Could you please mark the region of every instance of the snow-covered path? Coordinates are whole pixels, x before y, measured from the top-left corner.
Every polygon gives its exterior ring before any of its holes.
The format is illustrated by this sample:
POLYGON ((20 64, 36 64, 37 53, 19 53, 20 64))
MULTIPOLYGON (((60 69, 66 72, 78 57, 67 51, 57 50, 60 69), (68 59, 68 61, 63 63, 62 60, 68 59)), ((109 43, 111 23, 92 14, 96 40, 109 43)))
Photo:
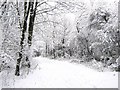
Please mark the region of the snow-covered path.
POLYGON ((118 88, 118 73, 114 72, 98 72, 94 70, 88 68, 82 65, 75 64, 64 61, 50 60, 46 58, 39 57, 34 59, 34 60, 38 62, 38 66, 32 74, 28 75, 25 79, 17 80, 14 85, 15 88, 118 88))

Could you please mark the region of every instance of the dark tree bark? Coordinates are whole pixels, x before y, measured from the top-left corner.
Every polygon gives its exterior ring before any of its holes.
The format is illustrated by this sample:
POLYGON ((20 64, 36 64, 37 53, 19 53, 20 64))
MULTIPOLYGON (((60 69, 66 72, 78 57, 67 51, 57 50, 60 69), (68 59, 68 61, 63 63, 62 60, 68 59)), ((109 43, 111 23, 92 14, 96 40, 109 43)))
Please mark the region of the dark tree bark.
MULTIPOLYGON (((37 1, 35 2, 30 2, 30 14, 29 21, 28 34, 28 42, 29 50, 32 44, 33 31, 35 19, 37 6, 38 2, 37 1)), ((28 68, 30 68, 30 61, 28 56, 26 57, 26 61, 28 64, 28 68)))
POLYGON ((46 42, 46 58, 48 55, 48 46, 46 42))
POLYGON ((35 2, 31 2, 31 3, 30 7, 31 5, 30 10, 30 18, 28 32, 28 40, 29 48, 32 44, 32 42, 33 30, 34 24, 36 13, 37 6, 38 2, 37 1, 35 2), (35 4, 36 5, 34 5, 34 4, 35 4), (34 7, 35 6, 35 9, 34 7))
POLYGON ((65 37, 63 37, 62 42, 62 47, 63 55, 62 55, 65 59, 65 44, 64 46, 65 42, 65 37))
POLYGON ((28 2, 24 2, 24 21, 22 29, 22 35, 20 43, 19 59, 18 57, 16 67, 15 74, 17 76, 21 75, 20 74, 20 65, 22 58, 22 56, 24 45, 25 33, 27 29, 27 23, 29 12, 30 6, 30 1, 28 5, 28 2))
MULTIPOLYGON (((15 75, 18 76, 20 75, 20 65, 23 55, 22 56, 24 47, 25 34, 27 30, 27 24, 29 13, 30 15, 29 19, 28 34, 28 44, 29 48, 27 49, 30 49, 31 44, 32 46, 32 42, 33 30, 34 24, 36 13, 37 6, 38 2, 37 1, 35 2, 29 1, 31 2, 24 2, 24 22, 22 28, 22 35, 20 43, 20 45, 21 49, 20 47, 19 58, 17 59, 16 72, 15 70, 15 75)), ((27 64, 28 68, 30 68, 30 62, 28 56, 26 56, 26 62, 28 62, 28 66, 27 64)), ((18 8, 17 7, 18 16, 19 14, 18 8)))

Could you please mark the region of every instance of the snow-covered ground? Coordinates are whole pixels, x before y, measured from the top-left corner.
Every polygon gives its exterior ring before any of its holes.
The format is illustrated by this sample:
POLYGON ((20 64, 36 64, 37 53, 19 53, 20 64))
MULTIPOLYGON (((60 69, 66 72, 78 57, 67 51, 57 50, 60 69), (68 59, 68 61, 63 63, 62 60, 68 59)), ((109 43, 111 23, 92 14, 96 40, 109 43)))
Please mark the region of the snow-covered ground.
POLYGON ((34 64, 36 61, 38 65, 35 70, 31 72, 25 77, 14 77, 7 75, 1 74, 0 81, 1 87, 5 87, 20 88, 118 88, 118 73, 116 72, 99 72, 95 70, 88 68, 83 65, 70 63, 66 61, 61 61, 46 59, 48 58, 37 57, 33 59, 34 64), (10 82, 8 83, 10 84, 5 86, 3 83, 5 83, 4 79, 8 82, 6 83, 10 82), (6 77, 8 79, 6 80, 5 78, 2 77, 6 77))

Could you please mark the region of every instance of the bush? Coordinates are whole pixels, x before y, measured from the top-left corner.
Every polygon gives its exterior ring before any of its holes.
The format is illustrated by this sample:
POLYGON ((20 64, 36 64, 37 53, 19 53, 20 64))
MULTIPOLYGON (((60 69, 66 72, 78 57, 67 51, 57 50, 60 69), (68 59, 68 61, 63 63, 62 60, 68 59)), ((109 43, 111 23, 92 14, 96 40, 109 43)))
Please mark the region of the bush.
POLYGON ((13 57, 11 57, 5 53, 1 53, 0 56, 0 72, 7 69, 14 68, 15 68, 15 63, 13 59, 11 58, 13 57))
POLYGON ((70 49, 72 53, 72 55, 78 58, 82 58, 85 54, 85 56, 89 54, 89 43, 86 37, 79 35, 78 35, 71 41, 70 45, 70 49))
POLYGON ((100 61, 101 56, 103 56, 103 49, 105 48, 103 44, 99 42, 94 42, 96 43, 92 43, 92 46, 91 44, 90 49, 94 58, 96 59, 94 60, 100 61))

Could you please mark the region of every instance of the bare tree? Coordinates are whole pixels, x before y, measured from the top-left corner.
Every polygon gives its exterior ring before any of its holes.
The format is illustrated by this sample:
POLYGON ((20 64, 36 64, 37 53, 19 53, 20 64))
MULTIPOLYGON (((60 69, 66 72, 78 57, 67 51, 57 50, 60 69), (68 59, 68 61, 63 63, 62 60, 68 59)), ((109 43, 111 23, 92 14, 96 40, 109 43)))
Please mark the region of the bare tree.
MULTIPOLYGON (((41 15, 44 16, 45 14, 50 15, 57 14, 63 12, 64 9, 64 12, 74 12, 74 8, 82 9, 81 8, 82 6, 78 4, 74 3, 70 1, 71 2, 64 2, 58 1, 54 3, 56 4, 52 6, 46 1, 37 2, 37 0, 33 1, 30 0, 29 2, 24 1, 24 14, 23 23, 21 23, 20 18, 19 19, 18 17, 19 23, 19 24, 21 31, 21 38, 20 45, 19 58, 17 60, 15 75, 19 76, 20 74, 20 70, 21 62, 24 56, 25 58, 26 56, 26 62, 28 62, 28 68, 30 68, 30 60, 29 56, 30 52, 30 48, 32 44, 33 35, 34 31, 33 31, 35 23, 35 19, 36 17, 41 15), (28 54, 24 54, 24 49, 25 51, 26 49, 28 54), (27 41, 26 43, 26 39, 27 37, 27 41), (26 46, 28 46, 27 49, 26 48, 26 46), (61 10, 60 8, 61 6, 61 10), (44 6, 46 7, 43 7, 44 6)), ((66 27, 64 27, 64 34, 61 41, 63 45, 65 43, 65 39, 66 27)), ((20 17, 20 14, 18 6, 18 1, 16 4, 16 8, 18 16, 19 17, 20 17)), ((47 22, 49 21, 40 21, 42 22, 37 22, 37 24, 47 22)), ((46 46, 46 52, 48 48, 48 47, 47 43, 46 46)))
POLYGON ((18 76, 20 75, 20 64, 22 59, 22 55, 24 47, 25 31, 26 33, 27 29, 27 22, 30 9, 30 6, 31 2, 27 3, 29 2, 24 2, 24 19, 23 23, 24 21, 22 28, 22 35, 20 43, 20 47, 21 47, 19 54, 19 58, 17 60, 16 68, 15 75, 18 76))

